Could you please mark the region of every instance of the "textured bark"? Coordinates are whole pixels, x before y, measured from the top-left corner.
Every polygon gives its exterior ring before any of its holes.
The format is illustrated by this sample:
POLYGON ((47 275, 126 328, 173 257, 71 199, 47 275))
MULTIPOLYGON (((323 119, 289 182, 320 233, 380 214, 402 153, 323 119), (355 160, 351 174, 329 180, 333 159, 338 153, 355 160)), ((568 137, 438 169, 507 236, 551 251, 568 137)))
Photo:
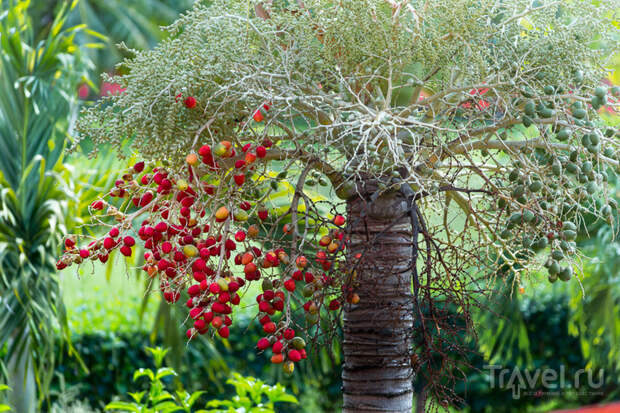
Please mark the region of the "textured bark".
POLYGON ((383 196, 373 202, 360 198, 354 198, 348 201, 347 209, 351 235, 350 254, 363 253, 365 257, 357 268, 357 285, 355 289, 361 299, 358 305, 345 305, 344 319, 343 411, 347 413, 406 412, 412 412, 412 382, 413 370, 411 364, 412 301, 411 282, 412 231, 409 219, 406 215, 407 202, 399 193, 388 196, 383 196))

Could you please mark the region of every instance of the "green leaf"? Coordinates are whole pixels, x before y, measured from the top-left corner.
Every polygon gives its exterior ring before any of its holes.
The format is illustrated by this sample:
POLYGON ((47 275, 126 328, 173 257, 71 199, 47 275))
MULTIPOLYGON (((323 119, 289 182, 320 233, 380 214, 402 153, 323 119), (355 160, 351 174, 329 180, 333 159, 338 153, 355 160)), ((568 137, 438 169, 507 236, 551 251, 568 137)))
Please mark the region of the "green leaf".
POLYGON ((135 371, 133 377, 133 381, 135 381, 140 378, 145 376, 149 378, 152 382, 154 379, 154 374, 152 370, 148 369, 140 368, 140 369, 135 371))
POLYGON ((116 402, 112 402, 106 405, 104 410, 116 410, 132 412, 138 412, 141 410, 134 404, 125 402, 117 401, 116 402))

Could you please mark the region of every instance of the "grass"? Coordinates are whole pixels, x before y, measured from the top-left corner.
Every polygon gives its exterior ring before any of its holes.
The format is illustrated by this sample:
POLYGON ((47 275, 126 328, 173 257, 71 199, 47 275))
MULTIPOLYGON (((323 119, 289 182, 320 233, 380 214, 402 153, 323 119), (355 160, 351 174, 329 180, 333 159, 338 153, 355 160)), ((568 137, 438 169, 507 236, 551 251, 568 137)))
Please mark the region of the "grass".
POLYGON ((60 273, 62 291, 70 327, 73 334, 85 334, 103 330, 108 331, 123 332, 140 330, 147 331, 152 327, 157 301, 154 296, 150 298, 142 319, 140 317, 140 310, 145 290, 144 277, 138 277, 134 271, 126 272, 122 258, 113 263, 114 267, 107 280, 105 266, 100 264, 90 267, 86 265, 79 269, 77 275, 74 269, 68 269, 60 273))

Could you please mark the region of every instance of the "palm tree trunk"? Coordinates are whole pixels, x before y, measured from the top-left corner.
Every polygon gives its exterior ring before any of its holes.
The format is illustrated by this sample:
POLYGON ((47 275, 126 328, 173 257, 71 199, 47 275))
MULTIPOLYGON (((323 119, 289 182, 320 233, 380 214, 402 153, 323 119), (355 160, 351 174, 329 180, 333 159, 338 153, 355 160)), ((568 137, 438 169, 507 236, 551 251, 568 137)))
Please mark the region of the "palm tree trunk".
POLYGON ((347 211, 351 241, 349 253, 352 258, 358 253, 362 253, 363 257, 358 266, 355 290, 361 299, 358 305, 345 305, 344 324, 343 409, 344 413, 387 412, 412 412, 412 385, 413 371, 411 363, 412 342, 411 337, 413 324, 411 282, 412 234, 411 225, 407 214, 407 202, 400 193, 381 196, 373 202, 357 197, 348 201, 347 211))

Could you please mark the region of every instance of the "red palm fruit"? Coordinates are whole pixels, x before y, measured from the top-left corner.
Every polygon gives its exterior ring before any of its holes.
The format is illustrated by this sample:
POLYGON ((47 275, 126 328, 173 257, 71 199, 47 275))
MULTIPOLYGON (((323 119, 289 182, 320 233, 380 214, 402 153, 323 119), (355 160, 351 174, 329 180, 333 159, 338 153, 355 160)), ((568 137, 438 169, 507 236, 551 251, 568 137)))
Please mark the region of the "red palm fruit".
POLYGON ((233 240, 229 239, 228 238, 225 242, 225 246, 226 250, 232 251, 236 250, 236 244, 233 240))
POLYGON ((115 240, 114 239, 110 237, 106 237, 104 240, 103 245, 105 249, 109 250, 113 248, 116 244, 115 240))
POLYGON ((188 108, 190 108, 190 109, 195 107, 197 102, 196 103, 196 99, 192 96, 188 96, 184 101, 184 105, 188 108))
POLYGON ((257 271, 257 267, 253 262, 249 262, 251 263, 246 264, 244 268, 244 272, 246 275, 251 274, 252 274, 257 271))
POLYGON ((250 203, 246 201, 242 201, 239 205, 240 209, 247 211, 251 208, 251 204, 250 203))
POLYGON ((75 241, 69 238, 66 238, 64 242, 66 248, 68 249, 72 249, 75 245, 75 241))
POLYGON ((149 182, 151 178, 150 175, 146 174, 140 178, 140 181, 142 185, 148 185, 149 182))
POLYGON ((307 271, 304 275, 304 279, 306 283, 310 283, 314 281, 315 278, 312 273, 308 272, 307 271))
MULTIPOLYGON (((109 254, 99 254, 99 256, 98 257, 101 263, 105 263, 107 262, 109 258, 109 254)), ((153 268, 151 267, 150 267, 148 268, 153 268)))
POLYGON ((264 119, 264 117, 260 110, 261 109, 259 109, 254 112, 253 117, 254 121, 258 122, 262 122, 264 119))
POLYGON ((245 167, 246 163, 244 160, 237 160, 235 163, 235 168, 240 169, 245 167))
POLYGON ((260 321, 261 325, 264 325, 270 322, 271 320, 269 316, 267 314, 259 319, 259 323, 260 321))
POLYGON ((225 292, 220 292, 218 296, 218 301, 223 304, 224 304, 230 301, 230 293, 223 291, 225 292))
POLYGON ((127 245, 123 245, 120 249, 120 251, 124 256, 128 257, 132 255, 132 251, 131 247, 127 245))
POLYGON ((199 148, 198 153, 200 156, 204 156, 203 157, 211 154, 211 149, 209 145, 204 145, 199 148))
POLYGON ((234 175, 234 180, 235 182, 238 186, 242 186, 245 181, 245 175, 243 174, 237 174, 239 175, 234 175))
POLYGON ((295 291, 295 286, 296 288, 295 282, 293 279, 289 279, 284 282, 284 286, 287 290, 291 292, 295 291))
POLYGON ((214 282, 209 285, 209 291, 214 295, 219 293, 221 289, 218 283, 214 282))
POLYGON ((148 191, 144 193, 140 199, 139 202, 140 207, 144 207, 146 206, 152 201, 154 196, 152 192, 150 191, 148 191))
POLYGON ((262 220, 266 220, 268 216, 268 210, 263 208, 262 208, 258 210, 258 217, 262 220))
POLYGON ((295 331, 292 329, 289 328, 284 331, 283 336, 286 340, 292 340, 295 336, 295 331))
POLYGON ((275 323, 271 322, 268 322, 263 325, 263 329, 266 333, 271 334, 272 334, 276 331, 276 327, 275 323))
POLYGON ((305 268, 307 266, 308 262, 305 256, 301 255, 302 256, 298 256, 296 260, 296 265, 299 270, 301 270, 305 268))
POLYGON ((154 226, 155 231, 162 233, 167 231, 168 229, 168 225, 164 222, 160 222, 154 226))
POLYGON ((102 210, 104 206, 104 205, 103 201, 99 200, 98 200, 91 202, 91 208, 95 210, 102 210))
POLYGON ((203 330, 206 326, 206 322, 202 319, 198 319, 194 321, 194 328, 198 330, 203 330))
POLYGON ((211 324, 217 329, 219 329, 223 324, 223 320, 221 317, 217 316, 216 317, 215 316, 211 322, 211 324))
POLYGON ((280 299, 281 300, 274 300, 273 305, 274 310, 281 311, 283 311, 284 307, 284 301, 280 299))
POLYGON ((281 353, 284 347, 281 341, 277 341, 273 344, 272 349, 273 353, 281 353))
POLYGON ((259 311, 263 312, 267 312, 270 310, 271 306, 267 301, 261 301, 259 304, 259 311))
POLYGON ((293 229, 292 225, 287 223, 283 227, 283 232, 288 235, 289 234, 291 234, 293 229))
POLYGON ((167 241, 166 241, 162 244, 161 248, 163 253, 167 254, 171 252, 173 247, 171 243, 167 241))
POLYGON ((205 274, 202 272, 195 271, 194 273, 193 271, 193 277, 196 282, 201 282, 206 279, 205 274))
POLYGON ((123 240, 124 244, 125 245, 130 247, 134 245, 135 245, 135 240, 134 238, 130 236, 125 236, 123 240))
POLYGON ((334 299, 335 300, 330 301, 329 305, 329 309, 333 311, 338 310, 340 307, 340 303, 338 300, 334 299))
POLYGON ((265 257, 267 261, 274 266, 276 266, 280 263, 279 262, 277 255, 274 251, 270 251, 266 253, 265 257))
POLYGON ((237 254, 234 258, 234 261, 235 265, 242 265, 242 256, 241 254, 237 254))
POLYGON ((234 305, 239 305, 240 301, 240 296, 237 294, 235 294, 231 300, 231 303, 234 305))
POLYGON ((228 288, 230 293, 234 293, 239 290, 240 286, 238 285, 240 284, 235 281, 232 281, 228 283, 228 288))
POLYGON ((267 148, 268 148, 272 147, 273 143, 270 139, 266 138, 264 138, 261 144, 267 148))
POLYGON ((333 241, 327 246, 327 250, 331 253, 332 253, 336 252, 339 248, 339 244, 337 242, 333 241))
POLYGON ((300 349, 302 350, 297 350, 300 352, 301 356, 302 359, 306 359, 307 358, 307 354, 305 349, 300 349))
POLYGON ((214 319, 214 315, 212 311, 207 311, 209 312, 204 313, 203 318, 204 319, 206 323, 212 323, 210 322, 214 319))
POLYGON ((229 336, 229 330, 228 326, 224 326, 218 330, 218 333, 222 338, 227 339, 229 336))
POLYGON ((189 287, 188 286, 187 292, 189 296, 193 297, 199 295, 201 291, 200 288, 201 287, 197 284, 194 284, 189 287))
POLYGON ((195 271, 205 271, 207 268, 206 262, 202 259, 197 259, 193 264, 192 266, 192 270, 195 271))
POLYGON ((273 290, 265 290, 262 295, 265 300, 270 301, 275 297, 275 294, 273 290))
POLYGON ((265 338, 260 338, 257 343, 257 347, 259 350, 263 350, 267 349, 270 345, 270 344, 269 340, 265 338))
POLYGON ((195 333, 195 330, 192 328, 191 328, 186 331, 186 337, 189 339, 191 339, 195 333))
POLYGON ((139 173, 140 173, 144 170, 145 164, 142 160, 141 162, 136 163, 133 167, 134 172, 139 173))
POLYGON ((257 156, 255 153, 251 152, 247 152, 245 155, 244 159, 246 163, 247 164, 251 164, 255 162, 257 157, 257 156))
POLYGON ((336 226, 340 226, 344 225, 345 221, 345 218, 341 215, 336 215, 333 220, 333 222, 336 226))
POLYGON ((266 148, 263 146, 258 146, 256 149, 256 156, 259 158, 264 158, 266 155, 266 148))
POLYGON ((201 258, 206 260, 207 259, 210 257, 210 253, 208 248, 201 248, 200 247, 199 254, 201 258))
POLYGON ((292 275, 292 279, 298 281, 304 280, 303 279, 303 273, 301 271, 297 270, 292 275))
POLYGON ((301 359, 302 358, 300 352, 294 349, 288 352, 288 359, 294 362, 299 362, 301 359))
POLYGON ((247 252, 243 254, 241 260, 241 264, 245 266, 246 265, 252 262, 254 258, 253 254, 249 252, 247 252))
POLYGON ((281 354, 274 354, 271 358, 271 362, 274 364, 279 364, 283 362, 284 358, 283 354, 279 353, 281 354))
POLYGON ((190 317, 191 318, 195 320, 201 316, 203 312, 203 309, 201 308, 195 307, 197 308, 192 308, 189 313, 190 317))
POLYGON ((246 237, 246 233, 243 231, 238 231, 235 235, 235 240, 238 242, 242 242, 244 241, 246 237))
POLYGON ((330 237, 326 235, 327 236, 323 236, 319 241, 319 245, 324 247, 329 245, 332 241, 330 237))

